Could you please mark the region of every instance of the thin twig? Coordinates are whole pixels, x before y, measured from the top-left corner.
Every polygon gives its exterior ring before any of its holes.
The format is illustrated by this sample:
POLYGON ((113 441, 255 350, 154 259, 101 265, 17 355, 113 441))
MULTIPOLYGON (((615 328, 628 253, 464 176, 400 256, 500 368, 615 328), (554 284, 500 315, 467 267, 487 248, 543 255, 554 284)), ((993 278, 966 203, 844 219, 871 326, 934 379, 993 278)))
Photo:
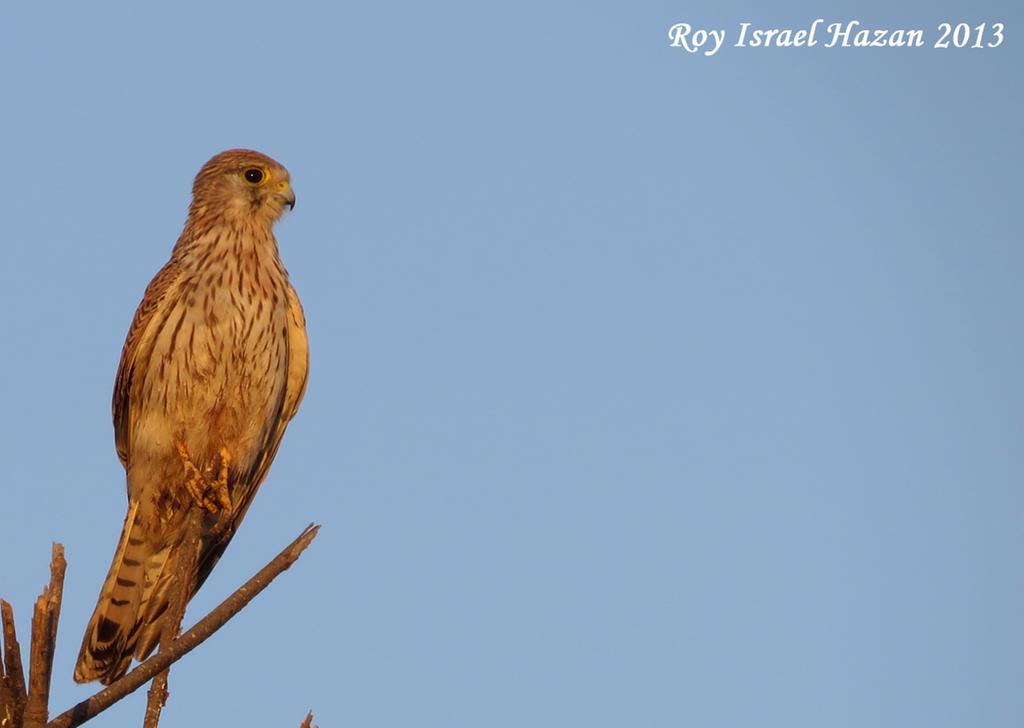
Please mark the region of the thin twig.
MULTIPOLYGON (((159 651, 165 651, 179 634, 186 607, 192 591, 199 548, 202 522, 202 513, 197 505, 193 505, 189 510, 184 538, 181 547, 181 556, 174 571, 169 600, 169 605, 164 617, 165 622, 159 644, 159 651)), ((168 685, 169 667, 155 677, 148 692, 143 728, 157 728, 162 710, 168 698, 168 685)))
POLYGON ((63 713, 47 724, 47 728, 75 728, 140 687, 203 642, 230 619, 264 589, 268 586, 271 581, 295 562, 316 536, 320 526, 310 524, 296 539, 268 564, 205 617, 169 645, 108 687, 63 713))
POLYGON ((50 582, 37 599, 33 615, 32 628, 28 695, 23 717, 24 728, 33 728, 45 726, 48 719, 48 704, 56 637, 62 597, 62 591, 66 565, 63 547, 60 543, 53 543, 52 548, 50 582))

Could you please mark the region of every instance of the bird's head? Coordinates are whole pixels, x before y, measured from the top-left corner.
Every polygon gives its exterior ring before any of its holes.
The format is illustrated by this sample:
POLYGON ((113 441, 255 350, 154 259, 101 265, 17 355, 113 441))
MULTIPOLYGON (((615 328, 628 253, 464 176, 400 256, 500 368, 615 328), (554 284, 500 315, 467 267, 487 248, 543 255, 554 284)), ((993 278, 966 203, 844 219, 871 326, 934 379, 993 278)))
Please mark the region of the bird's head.
POLYGON ((193 187, 192 215, 207 215, 215 212, 239 221, 247 221, 271 225, 281 216, 286 206, 293 208, 295 204, 295 195, 290 183, 290 176, 286 168, 268 156, 252 150, 234 149, 217 154, 204 165, 196 176, 193 187))

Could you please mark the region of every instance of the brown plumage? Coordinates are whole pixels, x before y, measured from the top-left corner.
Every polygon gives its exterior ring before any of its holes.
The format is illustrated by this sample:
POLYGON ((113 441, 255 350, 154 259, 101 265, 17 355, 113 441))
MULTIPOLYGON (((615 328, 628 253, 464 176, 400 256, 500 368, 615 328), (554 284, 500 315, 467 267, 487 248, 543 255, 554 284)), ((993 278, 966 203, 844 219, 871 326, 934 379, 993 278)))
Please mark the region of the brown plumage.
POLYGON ((80 683, 99 679, 108 685, 126 672, 133 657, 142 661, 160 641, 169 588, 184 534, 187 510, 196 502, 206 510, 193 592, 199 588, 228 544, 267 473, 287 425, 296 412, 305 390, 308 356, 303 310, 279 257, 271 226, 295 200, 287 169, 265 155, 250 150, 231 150, 214 156, 196 175, 188 218, 169 260, 148 286, 127 335, 115 383, 113 405, 116 448, 127 475, 128 510, 118 548, 83 640, 73 678, 80 683))

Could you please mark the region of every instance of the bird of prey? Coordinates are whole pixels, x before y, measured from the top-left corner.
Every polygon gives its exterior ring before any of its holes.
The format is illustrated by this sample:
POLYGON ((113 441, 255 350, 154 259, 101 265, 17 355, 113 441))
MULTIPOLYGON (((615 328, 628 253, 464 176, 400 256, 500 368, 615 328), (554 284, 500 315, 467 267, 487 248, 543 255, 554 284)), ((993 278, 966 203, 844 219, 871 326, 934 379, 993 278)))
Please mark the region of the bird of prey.
POLYGON ((272 226, 296 202, 287 169, 266 155, 250 150, 229 150, 212 157, 196 175, 187 221, 168 261, 149 284, 127 334, 115 382, 113 408, 116 449, 127 475, 128 509, 115 555, 84 637, 74 674, 75 681, 111 683, 126 672, 133 658, 144 660, 159 642, 165 626, 170 590, 191 507, 202 508, 202 531, 190 598, 205 580, 232 537, 269 469, 287 425, 299 407, 307 383, 308 351, 303 310, 280 259, 272 226))

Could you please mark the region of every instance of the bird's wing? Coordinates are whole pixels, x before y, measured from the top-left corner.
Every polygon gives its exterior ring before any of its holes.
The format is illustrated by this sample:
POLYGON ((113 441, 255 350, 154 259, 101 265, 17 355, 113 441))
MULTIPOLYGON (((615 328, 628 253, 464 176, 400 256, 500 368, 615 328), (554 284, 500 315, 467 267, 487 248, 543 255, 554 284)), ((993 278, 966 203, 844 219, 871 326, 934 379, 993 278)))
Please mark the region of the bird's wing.
POLYGON ((115 381, 112 408, 117 453, 123 465, 127 467, 130 454, 130 440, 131 424, 130 395, 133 381, 139 367, 148 365, 148 357, 138 355, 146 343, 153 341, 153 336, 146 333, 156 329, 162 316, 157 314, 170 308, 163 305, 180 276, 181 268, 173 257, 157 274, 149 284, 137 309, 125 341, 115 381))
POLYGON ((289 306, 288 315, 288 364, 285 387, 278 416, 266 442, 252 468, 239 474, 231 493, 232 507, 230 527, 223 530, 222 534, 216 541, 206 543, 199 557, 198 574, 195 590, 203 583, 231 539, 264 479, 275 456, 287 426, 296 413, 304 395, 307 383, 309 357, 304 312, 294 288, 288 283, 287 292, 289 306))
POLYGON ((279 443, 285 425, 295 416, 304 396, 308 379, 309 352, 304 312, 294 288, 289 283, 287 290, 289 307, 288 320, 289 360, 288 379, 282 415, 284 419, 276 439, 279 443))

